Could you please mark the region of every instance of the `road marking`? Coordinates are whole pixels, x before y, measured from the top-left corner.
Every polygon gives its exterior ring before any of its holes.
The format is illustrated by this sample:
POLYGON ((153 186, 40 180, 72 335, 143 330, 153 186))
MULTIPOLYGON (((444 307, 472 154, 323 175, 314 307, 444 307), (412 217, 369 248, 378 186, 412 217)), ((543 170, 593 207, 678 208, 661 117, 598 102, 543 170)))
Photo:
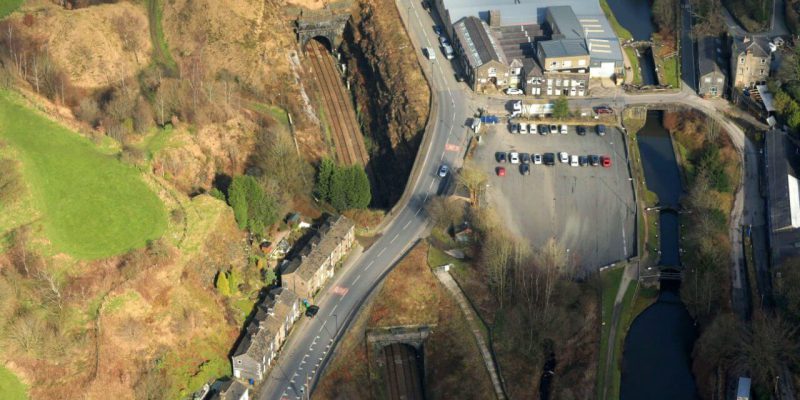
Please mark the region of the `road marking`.
POLYGON ((323 330, 327 322, 327 320, 325 320, 321 326, 320 331, 319 329, 320 334, 323 330))
POLYGON ((331 310, 331 311, 329 315, 330 316, 332 316, 333 315, 335 311, 338 306, 338 302, 331 310))
POLYGON ((353 282, 354 285, 359 279, 360 279, 361 275, 358 275, 353 282))
POLYGON ((385 252, 386 248, 383 248, 378 254, 377 256, 379 257, 385 252))
POLYGON ((423 201, 423 203, 426 203, 428 199, 429 195, 429 194, 426 193, 426 195, 423 201))
POLYGON ((332 293, 343 297, 344 296, 348 293, 349 289, 348 288, 336 285, 337 286, 332 287, 331 290, 332 293))
POLYGON ((429 186, 428 190, 430 190, 433 186, 436 183, 434 182, 436 181, 432 180, 429 186))
POLYGON ((403 230, 404 230, 410 225, 411 221, 409 221, 404 225, 403 230))
POLYGON ((419 214, 422 209, 423 208, 418 208, 415 214, 416 217, 418 214, 419 214))
POLYGON ((454 144, 447 143, 445 146, 445 150, 448 151, 454 152, 458 152, 461 150, 461 146, 454 144))
POLYGON ((390 244, 394 242, 397 238, 399 234, 396 234, 393 238, 392 240, 391 238, 390 244))
POLYGON ((365 267, 365 271, 368 271, 374 263, 374 260, 372 261, 365 267))

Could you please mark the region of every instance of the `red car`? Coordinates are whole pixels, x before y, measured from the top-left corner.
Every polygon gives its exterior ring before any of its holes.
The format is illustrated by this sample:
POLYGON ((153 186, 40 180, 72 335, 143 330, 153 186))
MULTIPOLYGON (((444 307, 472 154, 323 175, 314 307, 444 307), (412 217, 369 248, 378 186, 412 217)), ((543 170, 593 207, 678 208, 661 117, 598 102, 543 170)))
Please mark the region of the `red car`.
POLYGON ((503 167, 498 167, 497 166, 496 171, 497 176, 505 176, 506 172, 506 169, 503 167))
POLYGON ((612 163, 611 159, 609 156, 603 155, 605 156, 601 156, 601 163, 603 167, 607 168, 611 167, 612 163))
POLYGON ((598 106, 593 108, 593 109, 596 114, 613 114, 613 109, 606 105, 601 105, 603 106, 598 106))

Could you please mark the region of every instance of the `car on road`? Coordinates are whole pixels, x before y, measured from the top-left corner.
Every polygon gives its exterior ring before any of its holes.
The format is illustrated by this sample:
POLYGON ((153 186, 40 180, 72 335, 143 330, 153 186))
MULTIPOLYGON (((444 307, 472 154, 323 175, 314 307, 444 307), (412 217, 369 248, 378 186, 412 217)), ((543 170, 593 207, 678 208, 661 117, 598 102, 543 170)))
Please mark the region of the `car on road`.
POLYGON ((496 170, 496 174, 501 177, 505 176, 506 172, 505 168, 503 167, 497 167, 496 170))
POLYGON ((438 176, 442 178, 445 178, 447 175, 449 171, 449 167, 446 165, 441 165, 438 171, 438 176))
POLYGON ((542 164, 542 155, 537 153, 538 154, 532 154, 532 156, 531 156, 533 164, 538 165, 542 164))
POLYGON ((607 168, 611 167, 612 163, 611 159, 609 156, 605 155, 600 157, 602 166, 606 168, 607 168))
POLYGON ((579 165, 579 156, 577 155, 571 155, 570 158, 570 165, 574 167, 580 166, 579 165))
POLYGON ((520 161, 524 164, 528 164, 530 161, 530 154, 528 153, 523 153, 525 152, 521 153, 520 154, 520 161))
POLYGON ((600 163, 600 157, 597 155, 589 155, 589 161, 591 166, 598 166, 600 163))
POLYGON ((520 95, 524 94, 524 91, 522 89, 514 88, 509 88, 507 89, 506 90, 506 94, 509 95, 520 95))
POLYGON ((579 165, 583 167, 583 166, 587 166, 589 164, 589 160, 587 156, 583 155, 579 157, 579 165))
POLYGON ((560 133, 563 134, 568 134, 568 129, 567 125, 563 124, 560 127, 560 133))
POLYGON ((542 135, 546 135, 550 133, 549 127, 548 126, 543 124, 543 125, 538 126, 539 130, 539 133, 542 135))
POLYGON ((558 126, 554 124, 550 124, 552 125, 549 125, 549 132, 555 134, 559 132, 558 126))
POLYGON ((586 134, 586 127, 582 125, 578 125, 576 128, 576 131, 578 135, 585 136, 586 134))
POLYGON ((437 58, 433 49, 428 47, 424 47, 426 48, 423 48, 423 52, 427 59, 431 60, 435 60, 437 58))
POLYGON ((560 152, 558 153, 559 161, 562 163, 568 163, 569 161, 569 157, 568 153, 564 152, 560 152))
POLYGON ((545 166, 546 165, 551 166, 555 165, 555 154, 553 153, 545 153, 543 157, 545 166))
POLYGON ((530 175, 530 168, 528 164, 523 164, 521 165, 520 166, 520 173, 523 175, 530 175))
POLYGON ((613 114, 613 109, 607 105, 601 105, 593 108, 593 111, 597 114, 613 114))
POLYGON ((510 152, 509 155, 509 162, 513 164, 519 164, 520 162, 519 153, 517 152, 510 152))
POLYGON ((495 157, 497 162, 501 163, 505 163, 506 161, 506 153, 504 152, 496 152, 495 157))
POLYGON ((596 126, 597 135, 604 136, 606 132, 606 128, 605 125, 600 124, 596 126))
POLYGON ((319 309, 320 308, 316 305, 311 305, 306 308, 305 315, 307 317, 312 318, 318 313, 319 309))

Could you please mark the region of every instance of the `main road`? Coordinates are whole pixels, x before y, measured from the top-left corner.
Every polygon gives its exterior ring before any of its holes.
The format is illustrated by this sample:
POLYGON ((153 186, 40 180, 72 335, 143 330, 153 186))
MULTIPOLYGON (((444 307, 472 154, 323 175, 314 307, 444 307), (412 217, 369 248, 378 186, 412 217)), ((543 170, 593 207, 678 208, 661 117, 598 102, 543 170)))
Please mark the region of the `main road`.
MULTIPOLYGON (((467 139, 466 120, 472 116, 474 108, 455 79, 450 63, 440 53, 436 60, 420 59, 434 97, 430 120, 404 196, 390 215, 391 220, 382 233, 381 237, 356 259, 349 261, 316 301, 320 308, 317 317, 299 322, 283 349, 257 397, 261 399, 305 399, 316 383, 336 344, 351 323, 363 302, 395 264, 423 234, 427 227, 424 206, 428 200, 445 189, 447 181, 438 177, 436 172, 441 164, 458 167, 462 159, 467 139)), ((427 12, 422 11, 418 1, 397 0, 399 10, 416 49, 427 47, 436 49, 439 43, 432 30, 433 22, 427 12)))

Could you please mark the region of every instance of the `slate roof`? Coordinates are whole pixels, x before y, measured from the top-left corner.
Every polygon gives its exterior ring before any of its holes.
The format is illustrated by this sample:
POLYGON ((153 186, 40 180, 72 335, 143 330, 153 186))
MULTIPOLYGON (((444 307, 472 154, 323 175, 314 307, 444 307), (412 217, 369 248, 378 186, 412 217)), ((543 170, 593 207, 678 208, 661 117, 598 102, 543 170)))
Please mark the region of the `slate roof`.
POLYGON ((783 258, 800 255, 800 230, 793 227, 793 214, 798 212, 800 207, 797 196, 797 173, 800 169, 800 148, 790 140, 785 132, 778 130, 773 130, 766 133, 766 168, 768 191, 767 205, 770 242, 769 246, 772 253, 771 263, 778 266, 783 258), (792 181, 794 181, 794 195, 792 195, 792 181))
POLYGON ((269 344, 272 343, 276 334, 281 328, 286 318, 292 311, 292 307, 298 300, 298 296, 291 291, 281 287, 272 290, 262 303, 258 304, 255 315, 248 325, 244 336, 237 347, 233 355, 235 357, 243 355, 247 355, 255 360, 262 360, 269 351, 269 344))
POLYGON ((567 6, 556 6, 547 8, 547 14, 549 14, 556 26, 551 28, 559 33, 561 39, 583 39, 585 35, 582 27, 571 7, 567 6))
POLYGON ((219 388, 208 400, 240 400, 249 389, 243 384, 238 381, 234 380, 230 380, 225 382, 221 384, 219 388))
POLYGON ((733 42, 733 55, 737 57, 742 53, 749 50, 755 57, 768 57, 770 54, 768 42, 768 39, 760 37, 753 38, 751 37, 734 37, 733 42))
POLYGON ((506 58, 503 51, 489 31, 488 25, 477 17, 469 16, 454 24, 454 31, 461 45, 471 67, 476 68, 481 66, 493 60, 506 64, 506 58))
POLYGON ((297 273, 299 277, 306 280, 310 279, 323 263, 343 240, 347 233, 354 227, 354 223, 346 217, 341 215, 328 218, 318 230, 316 234, 311 238, 309 242, 283 269, 282 273, 285 274, 297 273))
POLYGON ((540 47, 544 57, 563 57, 588 56, 589 52, 586 46, 586 42, 582 39, 562 39, 560 40, 540 41, 540 47))
POLYGON ((711 36, 707 36, 698 41, 698 65, 699 75, 702 76, 714 72, 722 72, 717 51, 719 47, 717 43, 717 39, 711 36))

